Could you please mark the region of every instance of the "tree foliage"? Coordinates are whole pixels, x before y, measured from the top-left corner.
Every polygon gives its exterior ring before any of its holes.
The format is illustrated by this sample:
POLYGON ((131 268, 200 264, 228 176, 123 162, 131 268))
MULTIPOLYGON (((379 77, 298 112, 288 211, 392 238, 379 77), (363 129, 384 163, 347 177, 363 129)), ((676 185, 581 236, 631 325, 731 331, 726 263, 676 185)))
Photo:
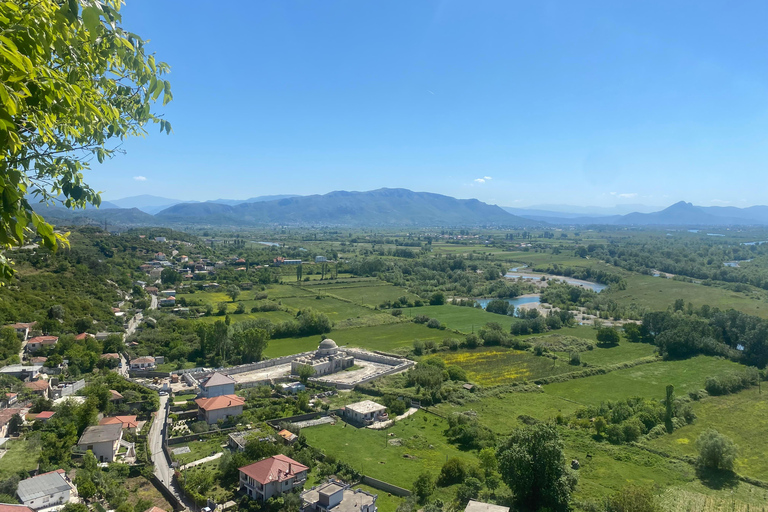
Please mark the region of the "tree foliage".
POLYGON ((725 470, 729 471, 733 470, 734 464, 738 451, 736 446, 731 439, 714 429, 708 429, 699 436, 696 443, 699 450, 698 464, 704 468, 725 470))
POLYGON ((518 505, 534 510, 546 507, 556 511, 567 510, 571 493, 575 485, 575 476, 566 468, 562 442, 554 426, 545 424, 537 424, 512 431, 512 435, 499 447, 497 454, 499 469, 502 479, 514 493, 518 505))
MULTIPOLYGON (((82 171, 88 169, 92 157, 101 162, 117 153, 116 146, 125 138, 144 134, 147 122, 159 123, 162 131, 170 132, 172 125, 151 111, 151 105, 162 95, 164 104, 172 99, 170 83, 161 78, 170 68, 146 53, 144 40, 121 27, 120 1, 52 0, 5 0, 0 2, 0 172, 3 199, 0 211, 0 247, 7 250, 39 235, 44 246, 51 249, 67 242, 67 234, 57 232, 32 208, 31 198, 48 203, 57 202, 68 208, 83 208, 89 204, 100 206, 100 195, 85 183, 82 171)), ((8 259, 0 254, 0 278, 8 279, 13 273, 8 259)))

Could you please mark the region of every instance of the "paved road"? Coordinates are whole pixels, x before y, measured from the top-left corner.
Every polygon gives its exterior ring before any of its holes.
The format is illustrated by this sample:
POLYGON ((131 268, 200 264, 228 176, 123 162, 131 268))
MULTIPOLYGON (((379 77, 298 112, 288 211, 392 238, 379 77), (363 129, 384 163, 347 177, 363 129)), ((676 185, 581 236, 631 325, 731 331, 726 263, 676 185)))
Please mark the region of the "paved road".
POLYGON ((172 481, 172 474, 166 457, 162 448, 162 431, 167 420, 167 414, 166 403, 169 396, 160 396, 160 406, 150 430, 148 441, 148 445, 155 468, 155 473, 162 483, 168 487, 172 481))
POLYGON ((150 294, 151 302, 149 309, 157 309, 158 305, 158 299, 156 295, 154 295, 150 294))

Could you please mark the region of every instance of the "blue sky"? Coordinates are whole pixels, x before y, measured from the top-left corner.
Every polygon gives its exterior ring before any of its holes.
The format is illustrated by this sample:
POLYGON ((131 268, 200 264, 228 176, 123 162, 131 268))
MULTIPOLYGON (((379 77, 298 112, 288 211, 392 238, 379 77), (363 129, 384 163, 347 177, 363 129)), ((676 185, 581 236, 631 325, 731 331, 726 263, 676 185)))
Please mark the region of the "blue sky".
POLYGON ((244 198, 268 194, 308 194, 395 186, 512 206, 561 203, 604 206, 627 203, 667 205, 682 199, 704 205, 765 204, 768 166, 768 2, 625 2, 354 0, 225 2, 128 0, 123 10, 124 27, 152 41, 148 47, 170 65, 174 101, 161 110, 173 124, 174 133, 167 137, 150 128, 149 137, 124 143, 127 154, 95 167, 88 178, 107 200, 143 193, 186 199, 244 198))

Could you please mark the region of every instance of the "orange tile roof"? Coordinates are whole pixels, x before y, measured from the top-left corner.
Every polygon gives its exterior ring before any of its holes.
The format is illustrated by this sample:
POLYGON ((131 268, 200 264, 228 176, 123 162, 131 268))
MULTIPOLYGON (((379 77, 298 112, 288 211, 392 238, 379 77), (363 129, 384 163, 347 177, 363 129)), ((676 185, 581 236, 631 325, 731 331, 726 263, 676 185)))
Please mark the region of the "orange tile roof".
POLYGON ((133 415, 134 416, 122 416, 106 417, 99 421, 99 425, 122 424, 122 429, 129 428, 138 428, 137 416, 133 415))
POLYGON ((238 469, 263 485, 273 481, 283 481, 293 477, 298 473, 309 469, 300 463, 284 455, 277 455, 238 469))
POLYGON ((24 383, 24 387, 36 391, 40 391, 45 390, 49 388, 49 381, 40 379, 36 381, 28 382, 24 383))
POLYGON ((208 411, 224 409, 232 407, 242 406, 245 404, 245 400, 237 395, 224 395, 212 398, 200 398, 195 401, 199 408, 205 411, 208 411))

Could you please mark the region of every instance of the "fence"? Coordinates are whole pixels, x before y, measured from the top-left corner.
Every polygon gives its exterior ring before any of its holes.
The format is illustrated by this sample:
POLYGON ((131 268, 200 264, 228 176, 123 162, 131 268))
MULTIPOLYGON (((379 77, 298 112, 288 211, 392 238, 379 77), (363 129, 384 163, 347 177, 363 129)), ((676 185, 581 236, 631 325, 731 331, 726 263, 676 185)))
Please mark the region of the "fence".
POLYGON ((373 488, 387 492, 396 496, 404 497, 408 497, 412 495, 411 491, 377 479, 370 477, 366 475, 362 475, 360 482, 373 488))

